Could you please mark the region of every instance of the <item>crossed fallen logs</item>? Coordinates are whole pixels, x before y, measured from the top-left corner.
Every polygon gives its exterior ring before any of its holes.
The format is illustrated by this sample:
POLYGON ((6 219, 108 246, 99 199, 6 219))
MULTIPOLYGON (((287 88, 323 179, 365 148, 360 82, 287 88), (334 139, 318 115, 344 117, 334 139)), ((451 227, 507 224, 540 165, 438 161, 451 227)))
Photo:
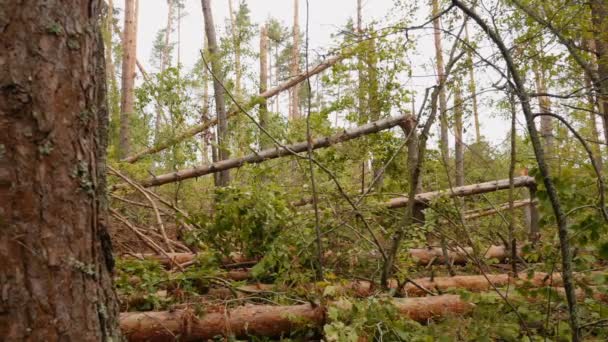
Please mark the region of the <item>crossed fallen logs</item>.
MULTIPOLYGON (((186 307, 170 311, 150 312, 132 312, 122 313, 120 317, 120 327, 129 341, 163 341, 176 339, 185 340, 204 340, 219 336, 233 336, 237 338, 246 338, 250 336, 267 337, 287 336, 291 333, 305 329, 322 327, 327 319, 325 313, 328 306, 336 306, 341 309, 349 309, 350 302, 338 301, 322 305, 309 304, 284 306, 262 305, 248 305, 230 309, 212 306, 201 316, 197 316, 186 307)), ((559 273, 536 272, 530 275, 516 277, 506 274, 469 275, 449 277, 419 278, 400 285, 396 280, 389 281, 389 287, 395 289, 398 295, 411 298, 398 298, 388 299, 404 317, 423 323, 433 319, 468 314, 474 309, 474 305, 463 300, 458 295, 442 294, 446 291, 458 289, 474 292, 485 292, 496 289, 502 293, 504 289, 525 287, 534 288, 552 287, 558 293, 564 294, 562 278, 559 273), (430 293, 439 295, 422 297, 430 293)), ((357 280, 333 285, 333 297, 348 295, 362 298, 375 295, 379 290, 373 282, 357 280)), ((247 296, 280 290, 276 285, 268 284, 241 285, 230 290, 226 288, 213 288, 205 295, 216 298, 228 299, 238 292, 247 296)), ((593 276, 606 274, 604 272, 582 272, 574 275, 580 282, 589 284, 593 276)), ((604 302, 608 302, 608 294, 603 290, 591 286, 591 295, 594 299, 604 302)), ((575 295, 579 298, 587 298, 588 292, 578 288, 575 295)), ((311 284, 308 289, 312 292, 322 290, 311 284)), ((539 298, 522 298, 535 303, 539 298)))
MULTIPOLYGON (((131 342, 144 341, 165 341, 177 339, 186 341, 211 339, 217 336, 233 336, 237 338, 246 338, 251 336, 266 337, 276 337, 287 336, 291 333, 302 329, 322 327, 327 322, 326 311, 327 307, 322 305, 303 304, 286 306, 258 305, 248 305, 231 309, 217 308, 198 317, 190 310, 182 310, 151 312, 136 312, 120 313, 120 326, 125 337, 131 342)), ((415 321, 422 322, 451 315, 465 315, 473 310, 474 304, 465 302, 458 295, 443 295, 419 298, 404 298, 394 299, 390 301, 401 315, 415 321)), ((350 307, 350 303, 338 301, 329 304, 347 311, 350 307)))

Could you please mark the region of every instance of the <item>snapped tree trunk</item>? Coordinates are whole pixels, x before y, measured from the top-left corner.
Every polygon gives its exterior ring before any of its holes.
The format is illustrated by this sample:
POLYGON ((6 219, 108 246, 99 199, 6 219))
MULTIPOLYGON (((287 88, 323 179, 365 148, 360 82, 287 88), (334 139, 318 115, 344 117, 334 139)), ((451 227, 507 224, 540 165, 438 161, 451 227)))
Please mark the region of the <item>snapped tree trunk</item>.
MULTIPOLYGON (((213 81, 216 113, 217 121, 217 133, 218 159, 221 161, 228 159, 230 156, 228 144, 228 131, 227 118, 224 95, 224 91, 222 83, 224 79, 220 61, 220 56, 216 39, 216 33, 211 8, 210 0, 202 0, 203 15, 205 24, 205 28, 211 62, 211 70, 215 77, 213 81)), ((216 185, 221 187, 226 186, 230 183, 230 174, 228 170, 220 172, 216 185)))
POLYGON ((130 152, 130 119, 134 112, 134 87, 136 72, 135 73, 136 63, 137 37, 138 0, 125 0, 125 7, 124 19, 123 48, 122 77, 121 106, 119 140, 119 157, 124 159, 130 152))
POLYGON ((43 2, 2 2, 3 17, 11 23, 0 30, 0 129, 0 218, 3 237, 0 241, 0 286, 5 294, 0 297, 0 335, 4 341, 117 341, 121 338, 118 323, 118 308, 111 275, 113 264, 111 241, 107 229, 106 173, 105 169, 108 121, 104 51, 100 28, 103 2, 96 0, 54 1, 43 2))

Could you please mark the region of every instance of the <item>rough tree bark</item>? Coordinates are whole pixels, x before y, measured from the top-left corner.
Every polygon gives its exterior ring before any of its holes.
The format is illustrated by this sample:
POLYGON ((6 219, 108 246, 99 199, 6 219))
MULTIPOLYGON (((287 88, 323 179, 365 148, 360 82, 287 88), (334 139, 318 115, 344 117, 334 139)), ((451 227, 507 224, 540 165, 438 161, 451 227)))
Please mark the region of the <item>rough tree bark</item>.
MULTIPOLYGON (((439 12, 439 0, 432 0, 432 16, 436 18, 433 20, 434 36, 434 42, 436 57, 436 69, 438 77, 438 83, 445 83, 445 71, 442 48, 441 35, 441 20, 438 16, 439 12)), ((449 160, 448 129, 448 122, 446 108, 447 110, 447 101, 444 86, 439 91, 440 142, 439 142, 443 160, 446 165, 449 160)))
MULTIPOLYGON (((268 36, 266 24, 263 24, 260 29, 260 82, 259 91, 261 95, 266 92, 268 88, 268 36)), ((261 99, 259 107, 259 121, 261 126, 266 129, 268 128, 268 107, 266 99, 261 99)), ((260 147, 264 149, 271 147, 271 141, 264 135, 260 135, 260 147)))
POLYGON ((118 154, 120 158, 126 157, 130 152, 130 118, 134 112, 134 87, 136 72, 137 26, 138 12, 138 0, 125 0, 124 26, 123 39, 122 83, 121 100, 121 107, 118 154))
MULTIPOLYGON (((221 161, 230 158, 228 146, 228 133, 227 118, 224 95, 224 90, 221 83, 224 79, 219 58, 219 52, 216 37, 215 27, 211 10, 211 0, 201 0, 202 4, 206 35, 208 43, 208 48, 211 60, 211 69, 215 77, 213 81, 216 113, 217 121, 218 122, 217 129, 218 159, 221 161)), ((230 183, 230 174, 228 170, 220 172, 216 185, 221 187, 226 186, 230 183)))
POLYGON ((0 5, 0 120, 0 201, 0 224, 3 234, 0 245, 0 285, 3 294, 0 298, 0 339, 6 341, 119 341, 118 309, 111 276, 113 265, 111 242, 108 234, 105 189, 105 170, 108 120, 104 52, 100 30, 102 2, 97 0, 47 1, 42 5, 38 2, 2 1, 0 5))
MULTIPOLYGON (((290 73, 292 77, 300 73, 300 64, 299 60, 300 54, 299 41, 300 37, 299 22, 299 0, 294 0, 294 19, 292 37, 293 35, 293 43, 291 60, 290 65, 290 73)), ((298 83, 291 89, 291 93, 289 104, 289 115, 290 119, 296 119, 300 118, 299 103, 299 92, 300 88, 298 83)))
POLYGON ((599 84, 599 105, 601 109, 604 135, 604 141, 608 143, 608 29, 608 4, 603 0, 592 0, 589 2, 592 12, 592 20, 594 28, 594 33, 597 61, 597 73, 599 84))

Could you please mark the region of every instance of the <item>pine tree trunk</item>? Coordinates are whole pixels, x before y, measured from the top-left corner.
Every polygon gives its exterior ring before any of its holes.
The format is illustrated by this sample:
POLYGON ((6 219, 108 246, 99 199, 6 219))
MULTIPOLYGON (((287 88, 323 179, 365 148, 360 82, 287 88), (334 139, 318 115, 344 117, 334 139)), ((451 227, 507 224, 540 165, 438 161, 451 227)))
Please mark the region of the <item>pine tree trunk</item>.
POLYGON ((138 12, 138 0, 126 0, 125 5, 123 43, 122 80, 121 103, 120 128, 119 135, 119 157, 122 158, 130 154, 130 118, 134 113, 134 87, 136 72, 137 26, 138 12))
POLYGON ((0 298, 0 339, 8 341, 117 341, 121 338, 118 326, 118 308, 111 275, 113 264, 111 241, 107 229, 105 173, 108 120, 104 51, 100 28, 103 2, 96 0, 61 1, 49 0, 42 5, 38 2, 3 1, 1 6, 5 25, 0 32, 0 119, 0 223, 3 237, 0 241, 0 285, 3 294, 0 298))
MULTIPOLYGON (((293 43, 290 70, 291 77, 300 74, 299 59, 299 37, 300 33, 299 26, 299 0, 294 0, 294 10, 293 43)), ((290 119, 296 119, 300 118, 299 103, 299 92, 300 88, 299 85, 295 85, 291 90, 290 105, 290 119)))
MULTIPOLYGON (((467 49, 467 62, 469 77, 469 91, 471 95, 472 107, 474 122, 476 140, 476 144, 481 142, 480 124, 479 121, 478 104, 476 90, 476 84, 474 71, 472 51, 469 49, 467 49)), ((465 23, 465 40, 470 43, 470 39, 468 29, 468 25, 469 24, 465 23)))
MULTIPOLYGON (((445 164, 449 159, 448 136, 447 103, 445 91, 445 87, 442 87, 439 94, 440 131, 441 129, 440 138, 440 148, 445 164)), ((441 25, 440 18, 436 17, 433 21, 434 33, 434 40, 436 56, 436 66, 438 78, 438 83, 444 83, 445 75, 445 70, 442 50, 441 33, 440 27, 441 25)), ((432 16, 435 17, 439 14, 439 0, 432 0, 432 16)))
MULTIPOLYGON (((210 56, 211 62, 211 68, 213 73, 217 79, 213 78, 216 115, 218 120, 217 131, 218 155, 218 160, 224 160, 230 157, 228 146, 228 132, 227 119, 224 96, 224 90, 221 83, 224 79, 219 58, 219 54, 214 23, 211 10, 210 0, 202 0, 203 13, 205 24, 205 28, 210 56)), ((230 183, 230 174, 228 170, 223 170, 217 179, 216 185, 221 187, 226 186, 230 183)))
MULTIPOLYGON (((259 92, 264 93, 268 88, 268 38, 266 25, 262 25, 260 29, 260 81, 259 92)), ((266 129, 268 128, 268 109, 267 100, 263 99, 259 106, 259 120, 262 127, 266 129)), ((260 133, 260 148, 265 149, 271 146, 269 139, 264 133, 260 133)))

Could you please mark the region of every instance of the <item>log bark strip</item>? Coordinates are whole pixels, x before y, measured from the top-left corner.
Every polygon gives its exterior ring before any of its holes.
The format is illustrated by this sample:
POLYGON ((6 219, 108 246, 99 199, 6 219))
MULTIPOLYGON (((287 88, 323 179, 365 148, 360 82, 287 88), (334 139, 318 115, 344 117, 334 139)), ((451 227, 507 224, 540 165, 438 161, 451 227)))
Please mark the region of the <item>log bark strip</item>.
MULTIPOLYGON (((157 176, 142 182, 141 185, 145 187, 151 187, 184 180, 243 166, 245 164, 260 163, 267 160, 286 156, 292 153, 285 148, 270 148, 242 157, 225 160, 210 164, 157 176)), ((356 128, 346 130, 333 136, 313 139, 311 148, 316 149, 328 147, 332 145, 391 128, 399 125, 404 126, 407 120, 412 117, 408 115, 389 118, 370 123, 356 128)), ((286 146, 288 149, 297 153, 304 152, 307 150, 307 142, 300 142, 286 146)))
MULTIPOLYGON (((258 105, 260 99, 268 99, 282 92, 291 88, 309 78, 329 68, 352 54, 350 50, 346 52, 329 58, 308 71, 300 74, 279 85, 251 98, 248 103, 243 106, 246 109, 250 109, 258 105)), ((125 158, 121 161, 129 163, 134 163, 148 155, 160 152, 184 140, 204 131, 218 123, 217 117, 192 127, 181 134, 175 137, 157 145, 125 158)), ((238 110, 227 113, 226 118, 239 114, 238 110)))
MULTIPOLYGON (((232 336, 242 339, 252 336, 263 337, 274 337, 287 336, 297 330, 313 327, 322 327, 326 322, 325 307, 305 304, 288 306, 255 305, 243 306, 231 310, 207 313, 201 317, 196 317, 190 310, 182 310, 155 312, 130 312, 121 314, 120 322, 123 333, 130 342, 149 341, 147 342, 174 340, 178 335, 180 340, 187 341, 212 339, 216 336, 232 336)), ((458 295, 444 295, 432 297, 395 299, 392 302, 401 314, 415 321, 422 322, 451 315, 463 315, 472 311, 475 305, 462 301, 458 295)), ((349 305, 342 302, 338 302, 334 304, 342 309, 348 309, 349 305)))
MULTIPOLYGON (((427 203, 433 199, 443 195, 447 195, 451 197, 462 197, 509 189, 509 179, 503 179, 494 181, 487 182, 457 187, 451 189, 422 193, 415 196, 415 201, 422 203, 427 203)), ((514 187, 528 187, 535 186, 535 181, 533 177, 525 176, 514 178, 514 187)), ((406 206, 409 200, 407 197, 399 197, 390 200, 386 204, 389 209, 401 208, 406 206)))

